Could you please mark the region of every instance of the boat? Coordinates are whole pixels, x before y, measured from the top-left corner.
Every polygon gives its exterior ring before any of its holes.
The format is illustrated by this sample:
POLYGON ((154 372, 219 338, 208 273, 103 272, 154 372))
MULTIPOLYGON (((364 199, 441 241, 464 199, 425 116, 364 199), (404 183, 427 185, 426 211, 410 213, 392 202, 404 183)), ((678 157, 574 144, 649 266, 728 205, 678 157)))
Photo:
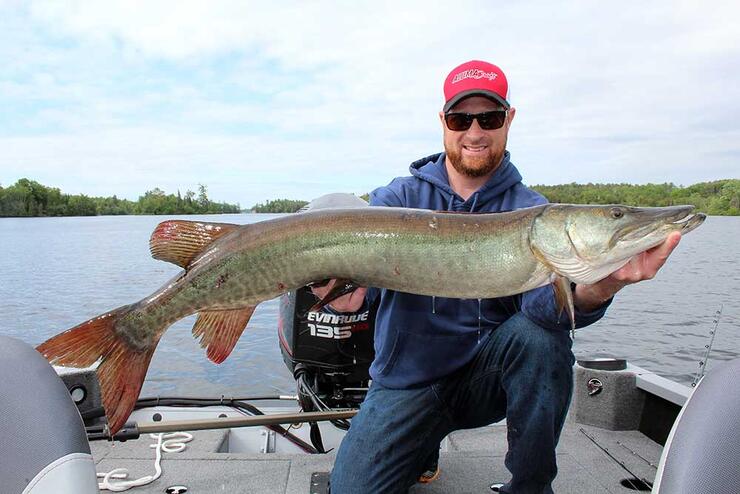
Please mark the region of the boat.
MULTIPOLYGON (((98 492, 99 484, 113 490, 139 482, 130 492, 155 493, 325 493, 334 455, 344 433, 342 422, 352 411, 345 408, 330 412, 302 412, 299 396, 265 397, 181 399, 158 397, 142 399, 126 427, 112 440, 89 418, 99 405, 94 370, 82 370, 60 375, 28 344, 0 335, 0 397, 4 412, 0 432, 0 492, 34 494, 45 492, 84 494, 98 492), (257 423, 271 420, 284 424, 282 429, 257 423), (324 452, 315 451, 317 433, 324 452), (109 476, 96 479, 96 472, 109 476), (153 478, 159 467, 162 476, 153 478), (188 436, 173 431, 190 431, 188 436)), ((619 359, 595 359, 576 363, 574 400, 558 448, 559 474, 554 483, 555 492, 582 494, 651 491, 658 493, 738 493, 740 446, 740 391, 736 388, 740 359, 713 368, 693 390, 619 359)), ((505 481, 506 425, 500 423, 482 428, 455 432, 444 440, 440 457, 441 475, 437 481, 412 488, 412 493, 445 493, 488 492, 489 483, 505 481)))
MULTIPOLYGON (((310 312, 315 300, 308 287, 283 295, 277 325, 283 359, 296 379, 295 395, 180 397, 153 396, 141 398, 125 427, 111 438, 105 423, 95 369, 55 369, 30 346, 16 339, 0 335, 0 493, 37 494, 43 492, 86 494, 102 490, 176 494, 238 492, 257 494, 327 494, 329 475, 337 449, 370 384, 368 370, 373 357, 373 308, 351 319, 310 312)), ((554 483, 554 492, 580 494, 650 491, 661 494, 707 492, 723 494, 740 492, 740 391, 735 384, 740 373, 740 358, 714 367, 694 388, 678 384, 619 358, 580 359, 574 367, 574 398, 557 450, 559 473, 554 483)), ((442 441, 440 459, 441 474, 436 481, 412 487, 411 493, 490 493, 489 486, 510 478, 503 463, 507 448, 505 421, 477 429, 457 431, 442 441)), ((347 198, 335 197, 313 205, 326 208, 347 198)))

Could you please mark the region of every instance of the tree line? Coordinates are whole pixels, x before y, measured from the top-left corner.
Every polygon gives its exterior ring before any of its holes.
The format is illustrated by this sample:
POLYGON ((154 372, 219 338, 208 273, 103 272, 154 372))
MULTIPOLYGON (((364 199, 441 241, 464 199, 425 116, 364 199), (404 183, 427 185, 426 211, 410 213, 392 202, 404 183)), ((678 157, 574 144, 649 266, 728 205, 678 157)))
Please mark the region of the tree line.
MULTIPOLYGON (((69 216, 147 214, 190 214, 239 213, 241 209, 239 205, 215 202, 208 198, 206 185, 199 185, 197 194, 189 190, 184 194, 167 194, 158 187, 146 192, 135 201, 110 197, 91 197, 83 194, 77 195, 64 194, 58 188, 48 187, 23 177, 13 185, 3 188, 0 184, 0 216, 7 217, 30 216, 69 216)), ((683 204, 694 204, 698 210, 711 215, 740 215, 740 179, 727 179, 700 183, 685 187, 670 183, 637 185, 629 184, 589 184, 536 185, 531 187, 545 196, 550 202, 581 204, 622 204, 640 206, 665 206, 683 204)), ((256 204, 251 211, 259 213, 293 213, 308 203, 302 200, 278 199, 256 204)), ((361 197, 367 200, 367 194, 361 197)))
MULTIPOLYGON (((592 183, 582 184, 573 183, 560 185, 537 185, 530 187, 544 195, 550 202, 557 203, 586 204, 621 204, 647 207, 692 204, 700 211, 712 215, 740 215, 740 179, 727 179, 700 183, 685 187, 671 183, 638 185, 628 184, 596 184, 592 183)), ((296 211, 307 203, 304 201, 278 199, 254 206, 253 212, 291 213, 296 211)), ((369 194, 363 194, 362 198, 367 201, 369 194)))
POLYGON ((257 204, 252 208, 252 212, 259 213, 293 213, 297 211, 308 203, 308 201, 283 199, 278 199, 276 200, 272 200, 257 204))
POLYGON ((0 185, 0 217, 72 216, 162 214, 193 214, 238 213, 242 210, 239 205, 215 202, 208 198, 206 185, 198 185, 198 194, 189 190, 182 196, 179 191, 175 194, 167 194, 157 187, 146 192, 135 201, 115 197, 92 197, 82 194, 76 195, 64 194, 58 188, 48 187, 27 178, 23 178, 7 188, 0 185))
POLYGON ((621 204, 637 206, 664 206, 688 204, 696 206, 698 210, 710 215, 740 215, 740 179, 727 179, 715 181, 698 183, 687 187, 677 186, 671 183, 638 185, 626 184, 578 184, 574 183, 554 186, 538 185, 531 187, 546 197, 550 202, 557 203, 592 204, 621 204))

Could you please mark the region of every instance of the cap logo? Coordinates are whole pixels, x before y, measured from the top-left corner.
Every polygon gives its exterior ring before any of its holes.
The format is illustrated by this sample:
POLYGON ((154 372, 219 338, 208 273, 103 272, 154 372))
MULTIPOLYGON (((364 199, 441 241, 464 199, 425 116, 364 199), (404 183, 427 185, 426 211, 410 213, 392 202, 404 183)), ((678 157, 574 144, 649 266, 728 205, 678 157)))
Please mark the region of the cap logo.
POLYGON ((498 74, 494 71, 486 72, 480 69, 470 69, 458 73, 454 77, 452 81, 453 84, 461 81, 465 79, 481 79, 485 78, 491 81, 497 78, 498 74))

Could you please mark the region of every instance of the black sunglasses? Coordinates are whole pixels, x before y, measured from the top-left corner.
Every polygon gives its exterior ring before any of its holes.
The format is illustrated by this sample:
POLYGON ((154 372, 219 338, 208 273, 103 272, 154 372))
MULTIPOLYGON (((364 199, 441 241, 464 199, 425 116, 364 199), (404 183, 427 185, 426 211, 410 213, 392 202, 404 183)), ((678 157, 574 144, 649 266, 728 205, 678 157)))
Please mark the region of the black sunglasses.
POLYGON ((508 111, 504 109, 499 109, 475 114, 467 113, 448 113, 444 115, 445 122, 448 128, 453 131, 466 131, 471 127, 473 120, 477 120, 480 127, 484 130, 492 130, 501 128, 504 124, 508 111))

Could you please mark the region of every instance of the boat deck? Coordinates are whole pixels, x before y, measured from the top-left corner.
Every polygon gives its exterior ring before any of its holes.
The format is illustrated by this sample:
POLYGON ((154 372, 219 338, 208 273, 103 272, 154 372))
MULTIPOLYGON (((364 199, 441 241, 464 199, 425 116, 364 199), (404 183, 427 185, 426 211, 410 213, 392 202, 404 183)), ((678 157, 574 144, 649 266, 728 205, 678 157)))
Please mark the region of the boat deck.
MULTIPOLYGON (((334 454, 316 455, 221 453, 228 430, 194 431, 194 438, 181 453, 164 453, 162 463, 163 475, 149 485, 135 488, 129 492, 162 494, 168 486, 181 485, 188 487, 188 493, 306 494, 312 492, 311 481, 313 472, 329 472, 333 464, 334 454)), ((559 474, 554 483, 554 492, 573 494, 627 493, 636 491, 622 486, 620 482, 630 476, 616 461, 610 458, 580 430, 585 431, 635 474, 652 482, 663 447, 637 431, 611 431, 575 423, 569 416, 558 449, 559 474)), ((482 428, 456 432, 448 437, 447 450, 442 452, 440 460, 441 475, 434 483, 414 486, 410 492, 417 494, 466 493, 491 493, 488 486, 495 481, 506 481, 509 475, 503 463, 507 448, 505 423, 482 428)), ((129 469, 131 478, 137 478, 154 473, 154 452, 149 446, 153 441, 146 437, 124 443, 92 442, 91 447, 99 473, 122 467, 129 469)))

